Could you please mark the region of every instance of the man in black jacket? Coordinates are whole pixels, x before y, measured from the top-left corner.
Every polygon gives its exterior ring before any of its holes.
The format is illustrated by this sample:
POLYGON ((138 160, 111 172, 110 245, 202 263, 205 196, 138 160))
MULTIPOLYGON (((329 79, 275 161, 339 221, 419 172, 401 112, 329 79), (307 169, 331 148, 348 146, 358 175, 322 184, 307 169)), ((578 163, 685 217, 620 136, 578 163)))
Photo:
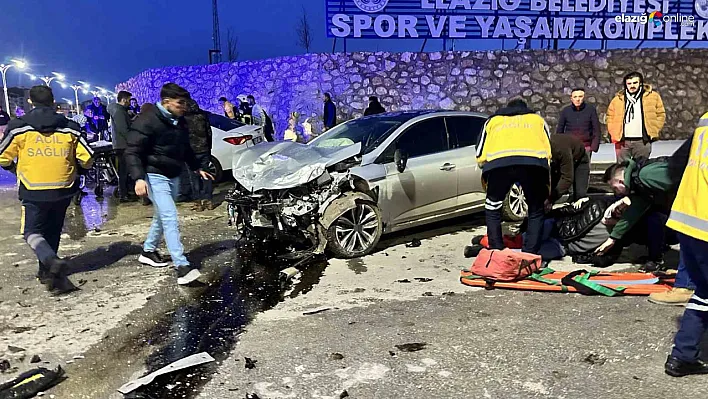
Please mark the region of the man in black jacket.
POLYGON ((589 183, 590 167, 589 158, 582 143, 576 136, 555 134, 550 138, 552 154, 551 170, 552 188, 550 203, 555 202, 563 196, 570 193, 572 187, 574 200, 579 200, 586 197, 589 183))
POLYGON ((130 118, 128 112, 128 108, 130 105, 132 94, 126 91, 119 91, 117 95, 117 102, 108 105, 108 111, 111 117, 112 135, 112 144, 118 161, 117 165, 118 177, 118 196, 121 202, 127 202, 131 200, 128 188, 128 171, 125 160, 125 153, 127 136, 130 125, 130 118))
POLYGON ((163 235, 178 275, 178 284, 188 284, 200 277, 199 271, 191 266, 184 254, 184 249, 181 243, 175 200, 179 193, 179 176, 185 162, 204 179, 214 179, 210 174, 200 169, 200 165, 189 144, 189 138, 184 119, 190 95, 185 89, 173 83, 168 83, 161 88, 161 101, 155 104, 155 108, 142 114, 133 123, 127 139, 126 159, 130 174, 135 180, 135 191, 138 196, 149 196, 153 204, 155 211, 152 224, 139 259, 141 263, 155 267, 164 267, 168 265, 156 250, 163 235))
MULTIPOLYGON (((190 100, 188 106, 188 111, 185 117, 187 127, 189 134, 190 145, 199 163, 202 170, 208 170, 210 163, 212 143, 212 132, 207 113, 200 109, 199 105, 194 100, 190 100)), ((195 202, 192 210, 199 211, 215 209, 212 201, 213 191, 213 187, 211 179, 203 179, 196 174, 190 174, 190 181, 195 202)))
POLYGON ((9 114, 5 111, 3 109, 1 105, 0 106, 0 140, 2 140, 5 131, 8 123, 10 122, 10 118, 9 114))
POLYGON ((585 91, 581 88, 572 89, 571 96, 571 104, 566 107, 561 111, 556 132, 559 134, 570 134, 577 137, 583 143, 590 162, 593 152, 597 152, 599 148, 601 133, 599 120, 596 108, 591 104, 585 103, 585 91))

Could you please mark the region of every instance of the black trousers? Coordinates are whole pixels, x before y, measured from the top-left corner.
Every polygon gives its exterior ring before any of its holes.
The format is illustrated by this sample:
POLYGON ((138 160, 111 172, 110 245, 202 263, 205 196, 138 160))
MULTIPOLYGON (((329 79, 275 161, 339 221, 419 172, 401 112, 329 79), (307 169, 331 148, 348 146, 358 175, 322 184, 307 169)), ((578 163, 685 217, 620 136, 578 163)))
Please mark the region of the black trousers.
POLYGON ((115 150, 116 154, 117 165, 118 181, 118 191, 120 198, 124 198, 131 194, 131 186, 134 186, 131 183, 125 158, 125 150, 115 150))
POLYGON ((57 257, 61 235, 67 209, 71 202, 71 198, 67 198, 52 202, 22 201, 22 212, 21 229, 25 240, 35 253, 40 263, 42 269, 49 259, 57 257))
POLYGON ((574 173, 573 190, 575 200, 577 200, 586 197, 589 184, 590 174, 590 163, 589 158, 584 159, 586 160, 582 160, 575 165, 574 173))
POLYGON ((544 204, 549 192, 549 171, 543 167, 535 166, 520 165, 497 168, 485 173, 485 178, 487 182, 487 196, 485 204, 485 212, 488 238, 490 249, 504 249, 502 230, 501 224, 503 203, 513 184, 519 183, 524 192, 528 208, 528 226, 523 246, 523 252, 538 254, 541 244, 544 213, 544 204))

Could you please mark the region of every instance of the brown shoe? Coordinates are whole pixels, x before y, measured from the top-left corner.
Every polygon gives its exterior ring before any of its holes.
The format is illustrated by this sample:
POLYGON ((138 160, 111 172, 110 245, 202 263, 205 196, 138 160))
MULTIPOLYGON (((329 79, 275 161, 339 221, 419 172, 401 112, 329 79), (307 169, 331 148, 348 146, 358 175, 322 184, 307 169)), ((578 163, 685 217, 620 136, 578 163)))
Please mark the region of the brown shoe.
POLYGON ((683 288, 673 288, 669 291, 658 293, 654 293, 649 295, 649 302, 656 304, 664 305, 679 306, 685 306, 693 295, 694 291, 689 289, 683 288))
POLYGON ((212 201, 208 200, 203 200, 202 202, 202 206, 203 210, 213 210, 217 207, 216 206, 212 201))
POLYGON ((193 211, 200 212, 204 210, 203 202, 201 201, 195 201, 192 206, 191 209, 193 211))

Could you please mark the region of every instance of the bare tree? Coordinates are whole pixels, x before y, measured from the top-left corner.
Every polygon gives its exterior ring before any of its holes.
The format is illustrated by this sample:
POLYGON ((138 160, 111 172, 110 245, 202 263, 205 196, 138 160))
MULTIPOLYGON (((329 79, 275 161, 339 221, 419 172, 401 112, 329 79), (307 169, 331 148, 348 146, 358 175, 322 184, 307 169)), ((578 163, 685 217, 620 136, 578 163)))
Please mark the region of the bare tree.
POLYGON ((238 48, 238 43, 239 39, 238 36, 234 35, 230 27, 227 31, 227 60, 230 62, 236 61, 239 55, 238 48))
POLYGON ((296 28, 297 40, 297 44, 305 49, 309 53, 312 46, 312 42, 313 38, 308 14, 304 6, 302 8, 302 15, 296 28))

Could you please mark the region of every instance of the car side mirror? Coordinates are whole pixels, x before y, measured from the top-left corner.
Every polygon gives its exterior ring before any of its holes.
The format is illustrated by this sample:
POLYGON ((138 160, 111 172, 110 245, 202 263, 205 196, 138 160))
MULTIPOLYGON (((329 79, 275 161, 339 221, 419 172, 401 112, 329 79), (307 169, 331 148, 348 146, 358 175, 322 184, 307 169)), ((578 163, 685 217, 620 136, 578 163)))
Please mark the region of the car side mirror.
POLYGON ((398 149, 397 149, 394 154, 394 161, 399 172, 400 173, 404 172, 406 168, 408 159, 408 155, 404 150, 398 149))

